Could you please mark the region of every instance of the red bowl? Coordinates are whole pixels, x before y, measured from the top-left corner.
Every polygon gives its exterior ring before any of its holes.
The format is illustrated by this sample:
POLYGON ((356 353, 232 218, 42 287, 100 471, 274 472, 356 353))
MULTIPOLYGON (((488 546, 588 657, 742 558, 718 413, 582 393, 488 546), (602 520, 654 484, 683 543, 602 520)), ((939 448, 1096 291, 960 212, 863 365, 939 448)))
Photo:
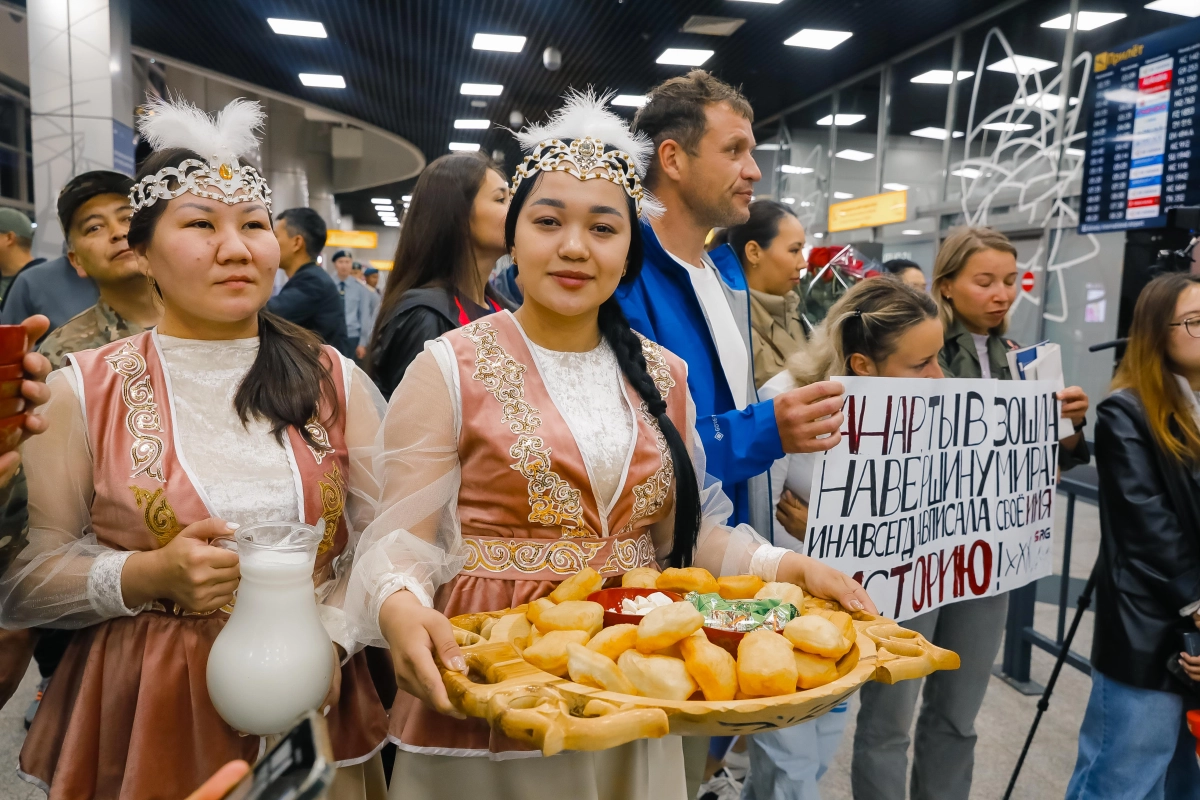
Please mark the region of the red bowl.
POLYGON ((8 453, 19 446, 24 432, 25 414, 16 415, 0 419, 0 454, 8 453))
POLYGON ((19 364, 27 349, 27 338, 24 328, 19 325, 0 325, 0 364, 19 364))
MULTIPOLYGON (((604 589, 589 595, 588 600, 599 603, 604 607, 603 626, 608 627, 620 624, 639 624, 643 616, 624 614, 620 612, 622 600, 627 598, 644 597, 659 592, 663 593, 676 602, 685 599, 677 593, 667 590, 619 587, 619 588, 604 589)), ((704 627, 705 634, 711 642, 720 646, 729 652, 736 658, 738 645, 745 633, 704 627)))

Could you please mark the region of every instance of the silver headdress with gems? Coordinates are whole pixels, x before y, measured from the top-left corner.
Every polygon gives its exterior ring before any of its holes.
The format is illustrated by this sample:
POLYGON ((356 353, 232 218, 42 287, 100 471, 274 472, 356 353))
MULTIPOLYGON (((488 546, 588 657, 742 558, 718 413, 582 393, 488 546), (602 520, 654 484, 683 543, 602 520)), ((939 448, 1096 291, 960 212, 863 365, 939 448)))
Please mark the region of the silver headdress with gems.
POLYGON ((239 160, 257 151, 259 142, 256 133, 263 125, 266 117, 259 103, 239 98, 232 101, 214 117, 184 99, 166 100, 155 98, 145 104, 146 113, 137 121, 138 130, 155 151, 171 148, 186 148, 203 156, 207 160, 187 159, 176 166, 166 167, 136 183, 129 195, 134 213, 161 200, 169 200, 187 193, 233 205, 244 202, 261 201, 271 210, 271 190, 255 167, 239 160))
POLYGON ((654 150, 651 140, 643 134, 632 133, 624 120, 606 106, 611 95, 598 96, 589 91, 568 93, 564 106, 553 114, 544 125, 531 125, 515 136, 529 154, 517 168, 511 188, 514 194, 521 182, 541 171, 564 171, 581 180, 602 179, 617 184, 634 200, 638 215, 644 219, 662 214, 663 207, 642 184, 648 162, 654 150))

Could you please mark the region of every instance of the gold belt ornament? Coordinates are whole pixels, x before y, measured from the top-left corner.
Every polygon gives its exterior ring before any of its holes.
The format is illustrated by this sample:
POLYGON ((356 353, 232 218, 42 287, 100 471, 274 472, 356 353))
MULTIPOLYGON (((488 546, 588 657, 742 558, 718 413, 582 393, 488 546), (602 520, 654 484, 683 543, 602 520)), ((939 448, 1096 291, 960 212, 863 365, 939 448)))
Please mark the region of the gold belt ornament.
POLYGON ((550 573, 546 579, 554 580, 573 575, 591 563, 601 574, 613 575, 651 564, 655 555, 649 534, 644 531, 638 535, 603 538, 537 539, 506 539, 498 537, 463 536, 467 559, 463 567, 464 572, 482 574, 492 577, 501 577, 501 573, 511 572, 513 578, 527 578, 542 573, 550 573))

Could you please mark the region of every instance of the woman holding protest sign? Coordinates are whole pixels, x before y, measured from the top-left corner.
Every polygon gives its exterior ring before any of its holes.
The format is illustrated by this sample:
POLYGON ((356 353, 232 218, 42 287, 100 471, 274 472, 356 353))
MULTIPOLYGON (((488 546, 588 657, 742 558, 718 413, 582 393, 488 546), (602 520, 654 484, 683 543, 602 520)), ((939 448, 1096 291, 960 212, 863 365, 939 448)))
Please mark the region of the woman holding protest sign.
POLYGON ((1191 752, 1195 743, 1184 724, 1185 709, 1200 706, 1200 658, 1183 652, 1184 634, 1200 628, 1200 483, 1195 470, 1200 454, 1200 276, 1171 274, 1157 277, 1139 295, 1129 331, 1129 343, 1112 385, 1116 392, 1099 405, 1095 433, 1100 492, 1101 543, 1097 569, 1095 637, 1092 652, 1092 689, 1079 736, 1078 759, 1066 795, 1071 800, 1110 797, 1200 798, 1200 770, 1191 752))

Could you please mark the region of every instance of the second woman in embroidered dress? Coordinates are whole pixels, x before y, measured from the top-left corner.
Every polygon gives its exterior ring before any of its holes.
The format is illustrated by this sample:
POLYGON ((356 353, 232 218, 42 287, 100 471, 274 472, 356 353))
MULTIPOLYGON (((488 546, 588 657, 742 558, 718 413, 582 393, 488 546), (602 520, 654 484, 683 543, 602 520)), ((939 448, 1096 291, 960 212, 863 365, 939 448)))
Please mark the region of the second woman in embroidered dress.
POLYGON ((505 234, 527 295, 517 313, 501 312, 437 339, 411 364, 385 415, 377 474, 384 480, 381 514, 363 535, 345 605, 361 643, 390 647, 402 691, 392 711, 391 733, 399 748, 389 796, 406 800, 467 797, 485 787, 497 798, 579 797, 685 800, 682 751, 678 737, 638 742, 598 753, 576 752, 545 758, 492 732, 483 721, 456 719, 434 661, 465 671, 447 616, 517 606, 544 596, 586 564, 612 578, 636 567, 697 564, 716 574, 754 573, 767 580, 791 581, 854 608, 871 607, 865 592, 846 576, 801 556, 772 547, 746 526, 723 527, 732 505, 705 475, 682 361, 632 331, 612 296, 621 280, 634 280, 643 261, 638 213, 653 202, 641 189, 639 175, 648 145, 592 97, 574 97, 548 125, 521 135, 532 155, 519 170, 505 234))

